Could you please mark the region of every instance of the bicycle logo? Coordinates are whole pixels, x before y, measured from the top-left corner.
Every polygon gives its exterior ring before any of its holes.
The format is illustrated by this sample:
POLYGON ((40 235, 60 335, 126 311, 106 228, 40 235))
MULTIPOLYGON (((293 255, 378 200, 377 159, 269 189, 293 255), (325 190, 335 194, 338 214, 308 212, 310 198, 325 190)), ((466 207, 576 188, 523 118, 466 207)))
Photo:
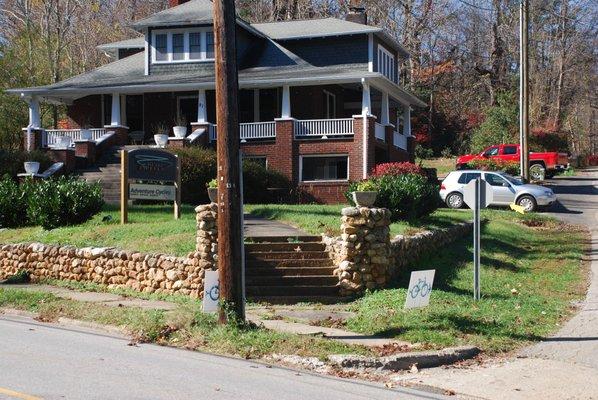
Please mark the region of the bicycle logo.
POLYGON ((217 284, 209 289, 208 294, 209 298, 213 301, 218 301, 219 299, 219 287, 217 284))
POLYGON ((410 296, 414 299, 418 297, 418 295, 425 298, 430 292, 432 288, 427 282, 425 278, 423 279, 418 279, 418 281, 416 285, 409 291, 410 296))

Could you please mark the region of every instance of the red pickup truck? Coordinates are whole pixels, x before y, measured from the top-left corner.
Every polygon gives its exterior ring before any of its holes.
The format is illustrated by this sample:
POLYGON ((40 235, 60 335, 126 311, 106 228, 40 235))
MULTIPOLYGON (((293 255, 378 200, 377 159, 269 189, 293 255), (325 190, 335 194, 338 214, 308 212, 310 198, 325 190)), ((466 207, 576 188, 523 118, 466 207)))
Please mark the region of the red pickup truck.
MULTIPOLYGON (((568 164, 568 157, 567 153, 550 152, 535 153, 531 151, 529 155, 530 169, 530 177, 535 180, 540 180, 554 176, 558 172, 567 168, 568 164)), ((467 168, 467 163, 475 159, 481 159, 494 158, 509 161, 513 161, 518 162, 520 157, 520 146, 517 144, 502 144, 488 147, 479 154, 471 154, 458 157, 456 163, 456 169, 463 169, 467 168)))

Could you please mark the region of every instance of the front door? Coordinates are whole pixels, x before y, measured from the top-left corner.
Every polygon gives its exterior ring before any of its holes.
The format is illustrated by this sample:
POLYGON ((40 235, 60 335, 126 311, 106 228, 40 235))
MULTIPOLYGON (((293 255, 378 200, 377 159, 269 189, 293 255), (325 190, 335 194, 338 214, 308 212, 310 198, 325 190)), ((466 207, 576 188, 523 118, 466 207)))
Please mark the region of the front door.
POLYGON ((497 174, 493 173, 485 173, 485 180, 492 186, 493 192, 493 204, 497 204, 506 205, 513 203, 515 199, 515 191, 510 183, 505 180, 504 178, 497 174))
POLYGON ((126 95, 126 124, 129 128, 129 132, 139 131, 143 131, 144 122, 143 119, 143 95, 126 95))

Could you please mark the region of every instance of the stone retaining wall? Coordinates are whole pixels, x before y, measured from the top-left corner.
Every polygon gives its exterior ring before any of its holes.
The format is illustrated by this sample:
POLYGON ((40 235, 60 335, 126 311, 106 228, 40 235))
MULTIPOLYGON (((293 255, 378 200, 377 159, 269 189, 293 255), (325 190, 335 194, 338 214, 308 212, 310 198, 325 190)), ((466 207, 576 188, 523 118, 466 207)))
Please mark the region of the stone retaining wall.
POLYGON ((390 241, 389 236, 390 212, 385 209, 350 208, 343 209, 343 213, 341 229, 342 235, 338 237, 323 236, 323 241, 336 267, 334 273, 339 279, 340 291, 343 296, 358 294, 368 289, 374 289, 386 287, 389 283, 397 278, 399 274, 419 259, 422 255, 433 253, 470 233, 472 229, 472 223, 459 223, 449 228, 431 231, 426 231, 410 236, 399 235, 390 241))
POLYGON ((33 281, 37 281, 43 278, 92 282, 107 285, 112 288, 127 288, 148 293, 178 293, 195 297, 202 297, 205 271, 217 268, 217 235, 216 231, 217 209, 216 204, 197 206, 197 242, 196 251, 190 253, 185 257, 178 257, 162 254, 147 254, 138 252, 117 250, 113 248, 76 248, 72 246, 59 246, 36 243, 24 244, 8 244, 0 247, 0 280, 24 270, 28 271, 33 281))

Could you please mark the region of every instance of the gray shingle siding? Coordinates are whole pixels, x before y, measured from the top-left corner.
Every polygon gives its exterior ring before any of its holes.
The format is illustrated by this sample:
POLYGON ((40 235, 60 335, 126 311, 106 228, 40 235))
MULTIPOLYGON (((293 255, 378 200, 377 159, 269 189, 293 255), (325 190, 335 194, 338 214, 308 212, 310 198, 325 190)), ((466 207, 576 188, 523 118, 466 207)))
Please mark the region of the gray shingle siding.
POLYGON ((150 75, 168 74, 187 73, 203 73, 207 74, 214 73, 214 63, 210 61, 206 61, 202 62, 173 63, 163 64, 150 64, 150 75))
POLYGON ((364 64, 364 67, 367 71, 368 57, 368 39, 366 34, 360 35, 294 40, 289 40, 281 41, 282 45, 309 63, 315 66, 327 66, 341 64, 364 64))

